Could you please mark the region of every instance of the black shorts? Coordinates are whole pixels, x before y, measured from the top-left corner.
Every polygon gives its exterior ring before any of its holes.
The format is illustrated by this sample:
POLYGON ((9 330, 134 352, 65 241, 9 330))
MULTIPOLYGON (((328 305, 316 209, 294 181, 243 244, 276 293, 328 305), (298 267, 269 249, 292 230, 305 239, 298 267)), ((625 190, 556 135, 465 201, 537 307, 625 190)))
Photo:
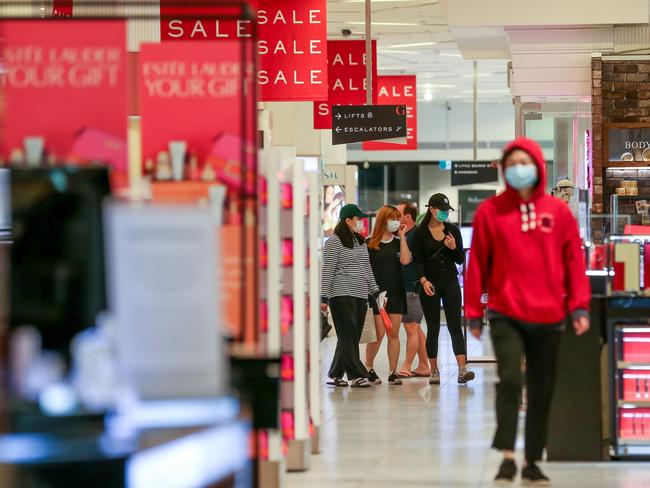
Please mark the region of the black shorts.
MULTIPOLYGON (((389 314, 393 314, 406 315, 408 310, 407 303, 406 292, 403 290, 391 290, 387 291, 387 302, 385 308, 389 314)), ((374 315, 379 315, 379 311, 374 300, 371 300, 372 307, 374 315)))

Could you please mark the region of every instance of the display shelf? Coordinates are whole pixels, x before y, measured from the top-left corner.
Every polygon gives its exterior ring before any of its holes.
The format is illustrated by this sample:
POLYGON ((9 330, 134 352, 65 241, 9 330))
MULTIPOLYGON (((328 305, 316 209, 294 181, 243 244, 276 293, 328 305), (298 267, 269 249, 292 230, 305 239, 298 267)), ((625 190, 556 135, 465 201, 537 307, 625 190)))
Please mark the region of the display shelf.
POLYGON ((637 439, 623 438, 619 438, 619 442, 621 445, 632 446, 645 446, 643 447, 650 445, 650 436, 649 434, 648 439, 637 439))
POLYGON ((650 161, 608 161, 606 168, 624 168, 622 169, 631 168, 650 168, 650 161))
POLYGON ((619 370, 624 369, 650 369, 650 362, 634 362, 618 361, 617 363, 617 367, 619 370))
POLYGON ((621 408, 646 408, 650 407, 650 400, 644 401, 643 400, 637 401, 619 400, 618 403, 618 407, 621 408))

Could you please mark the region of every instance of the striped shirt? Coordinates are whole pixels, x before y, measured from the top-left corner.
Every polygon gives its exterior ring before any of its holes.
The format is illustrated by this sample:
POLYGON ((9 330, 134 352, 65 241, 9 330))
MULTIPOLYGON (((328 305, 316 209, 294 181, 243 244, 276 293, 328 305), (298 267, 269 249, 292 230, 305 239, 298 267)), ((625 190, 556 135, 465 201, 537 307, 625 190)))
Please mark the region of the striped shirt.
POLYGON ((338 235, 334 235, 326 241, 323 251, 323 267, 321 281, 321 295, 324 302, 334 297, 345 296, 367 299, 369 295, 376 295, 379 291, 371 268, 367 246, 359 244, 355 238, 353 249, 344 247, 338 235))

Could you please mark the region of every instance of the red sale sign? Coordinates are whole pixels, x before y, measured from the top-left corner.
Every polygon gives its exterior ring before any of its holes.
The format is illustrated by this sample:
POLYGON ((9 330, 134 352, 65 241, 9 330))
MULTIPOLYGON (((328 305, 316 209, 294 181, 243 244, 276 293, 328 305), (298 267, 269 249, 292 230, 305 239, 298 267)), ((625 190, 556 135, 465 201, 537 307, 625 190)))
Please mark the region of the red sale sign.
MULTIPOLYGON (((169 141, 186 141, 188 154, 197 158, 200 165, 204 165, 207 159, 213 157, 232 166, 232 172, 242 170, 242 155, 245 148, 250 146, 251 138, 249 131, 252 106, 243 92, 243 81, 244 75, 241 58, 241 41, 227 40, 220 43, 199 43, 191 41, 172 43, 142 45, 139 62, 140 76, 139 96, 142 131, 142 151, 144 161, 156 162, 160 152, 168 150, 169 141)), ((234 178, 238 175, 230 174, 234 178)))
MULTIPOLYGON (((327 101, 314 103, 314 129, 332 129, 331 105, 362 105, 366 103, 367 92, 366 67, 366 46, 364 40, 331 40, 327 42, 328 56, 328 96, 327 101)), ((376 41, 372 41, 373 71, 373 103, 377 102, 377 60, 376 41)))
POLYGON ((68 18, 72 17, 73 13, 73 0, 53 0, 53 18, 68 18))
POLYGON ((397 75, 393 76, 378 76, 378 94, 377 101, 379 105, 406 105, 407 109, 407 144, 400 144, 388 142, 366 142, 362 145, 364 150, 416 150, 418 146, 417 137, 417 87, 416 76, 408 76, 397 75))
POLYGON ((2 155, 5 159, 21 151, 26 137, 43 137, 47 154, 59 162, 70 159, 74 148, 83 145, 83 159, 97 159, 116 166, 124 166, 126 159, 127 106, 126 30, 124 20, 79 21, 65 20, 14 20, 0 22, 0 35, 3 39, 1 56, 5 71, 2 75, 5 103, 2 155), (99 143, 86 145, 89 135, 99 143))
MULTIPOLYGON (((254 0, 250 6, 257 9, 257 53, 259 57, 259 69, 257 75, 261 101, 302 101, 323 100, 327 99, 327 41, 326 0, 254 0)), ((222 40, 251 37, 253 30, 251 20, 233 18, 233 9, 211 2, 193 2, 186 7, 179 7, 178 0, 161 0, 161 39, 166 40, 222 40)))

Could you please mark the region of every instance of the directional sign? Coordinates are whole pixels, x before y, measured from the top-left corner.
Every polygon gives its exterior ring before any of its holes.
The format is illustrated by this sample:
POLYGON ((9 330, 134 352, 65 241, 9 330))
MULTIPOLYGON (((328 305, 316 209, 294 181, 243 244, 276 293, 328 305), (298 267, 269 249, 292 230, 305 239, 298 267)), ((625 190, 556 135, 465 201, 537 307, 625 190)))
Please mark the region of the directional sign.
POLYGON ((405 105, 360 105, 358 106, 334 106, 332 112, 332 144, 336 145, 375 140, 381 140, 403 138, 407 137, 407 110, 405 105))
POLYGON ((489 183, 498 181, 498 161, 452 161, 452 186, 458 186, 481 183, 489 183))

